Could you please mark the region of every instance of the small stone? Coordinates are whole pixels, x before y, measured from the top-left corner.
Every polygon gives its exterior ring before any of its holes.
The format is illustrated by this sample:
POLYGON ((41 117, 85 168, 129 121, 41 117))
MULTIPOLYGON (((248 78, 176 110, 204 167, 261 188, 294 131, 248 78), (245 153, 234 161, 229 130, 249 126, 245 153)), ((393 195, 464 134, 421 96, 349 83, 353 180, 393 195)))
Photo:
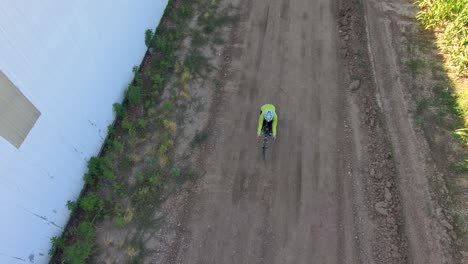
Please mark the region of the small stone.
POLYGON ((385 188, 385 199, 386 201, 390 201, 392 198, 391 192, 390 192, 389 188, 385 188))
POLYGON ((453 226, 445 220, 442 220, 441 223, 445 228, 451 231, 452 229, 453 231, 453 226))
POLYGON ((388 215, 388 211, 387 210, 385 207, 386 207, 386 203, 384 202, 377 202, 375 205, 375 209, 379 214, 387 216, 388 215))
POLYGON ((376 173, 374 168, 371 168, 370 173, 371 176, 375 176, 375 172, 376 173))
POLYGON ((395 223, 396 223, 394 218, 392 217, 388 217, 386 220, 387 224, 390 225, 395 225, 395 223))
POLYGON ((360 82, 359 80, 355 80, 350 84, 349 89, 353 92, 359 89, 360 87, 360 82))
POLYGON ((349 35, 346 35, 344 38, 345 41, 348 41, 349 39, 349 35))

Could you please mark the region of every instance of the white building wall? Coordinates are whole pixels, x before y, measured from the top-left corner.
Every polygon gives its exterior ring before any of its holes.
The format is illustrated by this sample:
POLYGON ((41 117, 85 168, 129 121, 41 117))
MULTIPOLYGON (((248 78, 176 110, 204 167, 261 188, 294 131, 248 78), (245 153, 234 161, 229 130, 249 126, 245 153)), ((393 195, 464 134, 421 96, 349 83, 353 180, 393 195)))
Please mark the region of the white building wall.
POLYGON ((155 29, 162 15, 168 0, 102 0, 98 1, 82 0, 2 0, 0 7, 0 68, 42 114, 19 150, 0 136, 0 263, 47 263, 51 236, 60 234, 69 217, 69 213, 65 206, 67 200, 75 200, 83 186, 82 176, 85 171, 87 160, 98 152, 106 135, 107 127, 113 120, 112 103, 121 101, 125 87, 132 78, 132 66, 140 64, 146 50, 144 43, 144 31, 148 28, 155 29))

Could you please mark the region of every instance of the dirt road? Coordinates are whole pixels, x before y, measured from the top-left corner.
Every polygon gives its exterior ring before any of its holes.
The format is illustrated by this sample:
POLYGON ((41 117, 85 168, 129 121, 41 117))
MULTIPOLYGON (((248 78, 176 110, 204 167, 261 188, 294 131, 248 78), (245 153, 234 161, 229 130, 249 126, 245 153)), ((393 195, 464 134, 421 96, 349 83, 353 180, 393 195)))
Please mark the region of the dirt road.
MULTIPOLYGON (((423 219, 423 208, 401 200, 401 192, 406 199, 411 199, 409 186, 400 187, 401 177, 411 177, 411 173, 402 169, 403 165, 417 171, 418 160, 413 162, 405 151, 405 140, 411 141, 413 136, 398 128, 399 124, 392 119, 391 129, 386 128, 390 115, 382 115, 376 99, 377 90, 372 65, 375 61, 367 54, 379 51, 367 45, 364 7, 355 2, 320 0, 241 0, 237 3, 242 19, 233 31, 229 49, 224 54, 230 61, 221 100, 212 110, 211 134, 215 135, 208 144, 202 168, 206 171, 185 197, 185 203, 177 220, 179 228, 171 241, 167 254, 155 255, 150 262, 167 263, 427 263, 450 263, 451 259, 437 241, 421 245, 433 237, 427 235, 429 225, 418 226, 414 221, 423 219), (278 139, 268 151, 266 161, 262 161, 260 145, 255 136, 259 108, 264 102, 276 105, 279 118, 278 139), (399 142, 397 152, 393 152, 395 142, 399 142), (418 216, 412 218, 409 210, 418 216), (402 135, 387 133, 407 133, 402 135)), ((392 100, 384 101, 383 110, 392 108, 392 100)), ((378 31, 373 26, 370 33, 375 33, 374 41, 379 38, 378 31)), ((379 68, 379 76, 383 76, 386 68, 379 68)), ((399 119, 408 118, 400 113, 399 119)))

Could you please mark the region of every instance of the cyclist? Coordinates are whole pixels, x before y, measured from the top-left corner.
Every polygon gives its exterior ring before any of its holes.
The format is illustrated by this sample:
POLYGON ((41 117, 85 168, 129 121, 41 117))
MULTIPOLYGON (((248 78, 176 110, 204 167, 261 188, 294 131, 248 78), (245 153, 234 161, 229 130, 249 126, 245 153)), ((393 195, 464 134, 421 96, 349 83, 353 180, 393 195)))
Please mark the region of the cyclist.
POLYGON ((273 138, 276 138, 278 119, 278 117, 275 111, 275 106, 271 104, 266 104, 261 107, 261 109, 258 123, 257 136, 260 137, 262 133, 262 128, 264 127, 265 121, 269 127, 270 132, 270 136, 273 136, 273 138))

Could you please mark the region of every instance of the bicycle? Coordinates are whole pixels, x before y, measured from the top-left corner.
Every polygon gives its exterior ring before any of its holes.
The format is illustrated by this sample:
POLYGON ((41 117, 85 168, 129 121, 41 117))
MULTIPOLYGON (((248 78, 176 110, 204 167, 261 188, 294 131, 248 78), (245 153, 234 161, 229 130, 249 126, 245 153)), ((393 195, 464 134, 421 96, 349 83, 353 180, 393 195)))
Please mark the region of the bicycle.
POLYGON ((267 159, 266 158, 266 152, 268 147, 269 137, 271 137, 271 130, 267 122, 266 124, 266 121, 262 129, 263 140, 262 151, 263 160, 267 159))

